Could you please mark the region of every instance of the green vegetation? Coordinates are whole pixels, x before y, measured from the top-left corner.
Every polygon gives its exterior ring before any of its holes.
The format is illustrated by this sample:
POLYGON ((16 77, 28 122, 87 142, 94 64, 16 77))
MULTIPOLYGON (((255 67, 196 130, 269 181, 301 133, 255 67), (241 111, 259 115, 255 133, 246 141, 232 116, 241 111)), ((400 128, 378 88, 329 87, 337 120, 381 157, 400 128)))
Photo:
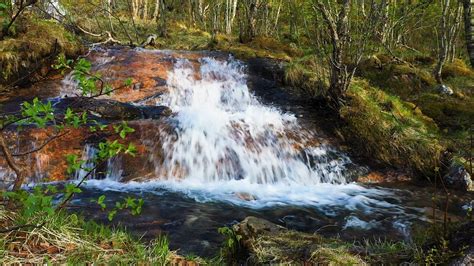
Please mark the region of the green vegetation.
POLYGON ((42 19, 32 14, 27 14, 17 23, 17 27, 15 31, 15 35, 8 37, 0 41, 0 69, 1 71, 0 84, 6 84, 21 78, 33 78, 30 72, 38 72, 45 66, 52 63, 57 55, 62 53, 69 57, 77 55, 82 52, 81 45, 75 35, 64 29, 64 27, 53 20, 42 19))
POLYGON ((27 263, 40 264, 50 263, 57 264, 149 264, 164 265, 170 262, 175 254, 169 250, 168 241, 165 237, 160 237, 148 244, 132 236, 122 229, 114 229, 85 220, 80 215, 67 213, 62 211, 53 213, 37 212, 32 216, 27 218, 32 223, 24 224, 25 217, 20 214, 0 208, 0 224, 4 228, 0 234, 0 254, 3 264, 23 264, 27 263), (8 230, 10 228, 15 230, 8 230))
POLYGON ((275 262, 286 263, 316 263, 340 265, 360 265, 364 264, 363 260, 359 257, 351 254, 348 249, 350 245, 340 241, 324 238, 318 235, 305 234, 293 231, 286 231, 275 235, 273 234, 263 234, 254 239, 252 243, 252 251, 251 258, 254 263, 259 264, 263 264, 275 262))
MULTIPOLYGON (((474 63, 472 1, 424 1, 362 1, 316 0, 312 1, 248 0, 192 0, 188 1, 170 0, 59 1, 60 12, 51 12, 49 1, 14 0, 0 2, 0 94, 6 86, 13 89, 46 76, 57 54, 63 55, 53 69, 72 71, 85 96, 93 98, 112 93, 114 89, 103 82, 102 77, 90 72, 91 64, 82 59, 73 68, 69 59, 81 53, 84 42, 105 45, 115 44, 163 49, 192 50, 217 50, 229 52, 241 59, 258 57, 273 58, 285 63, 284 83, 308 97, 322 99, 340 120, 342 136, 354 149, 367 157, 431 180, 445 173, 449 165, 463 165, 472 174, 472 126, 474 122, 474 71, 466 62, 474 63), (440 85, 447 85, 454 93, 439 92, 440 85), (450 161, 443 161, 446 150, 451 154, 450 161)), ((165 237, 146 245, 121 229, 113 229, 86 221, 78 215, 65 212, 64 207, 75 194, 81 192, 80 185, 66 185, 64 191, 57 191, 52 187, 21 190, 24 177, 16 164, 20 159, 11 158, 9 164, 17 178, 12 192, 3 193, 8 209, 0 208, 0 225, 6 229, 0 232, 0 254, 5 264, 37 263, 104 264, 167 264, 174 256, 165 237), (54 206, 53 197, 59 196, 63 202, 54 206)), ((431 229, 422 228, 420 235, 425 236, 410 243, 379 240, 367 241, 358 246, 363 252, 354 252, 346 242, 286 230, 278 234, 257 236, 247 248, 254 263, 273 263, 376 264, 408 261, 423 264, 446 263, 463 250, 450 247, 447 234, 435 226, 431 229)), ((0 152, 6 157, 12 157, 2 135, 5 128, 15 126, 19 131, 25 126, 54 127, 55 137, 60 137, 69 127, 118 135, 117 140, 102 140, 94 162, 98 165, 120 154, 134 154, 137 148, 126 141, 126 136, 135 131, 122 122, 109 127, 89 118, 87 110, 75 113, 71 108, 61 115, 54 113, 52 104, 35 99, 32 103, 23 103, 20 114, 0 115, 0 152)), ((226 237, 220 256, 209 262, 194 257, 189 258, 203 264, 223 264, 225 259, 231 261, 242 255, 244 242, 238 234, 229 228, 223 228, 218 231, 226 237)), ((111 221, 118 212, 125 210, 137 215, 141 213, 144 200, 128 198, 111 206, 104 205, 105 196, 92 202, 108 213, 111 221)), ((79 170, 91 172, 79 155, 67 156, 69 174, 79 170)), ((132 86, 130 79, 123 86, 132 86)))
POLYGON ((347 130, 349 131, 346 135, 354 138, 354 143, 376 158, 388 164, 400 167, 406 166, 422 173, 429 173, 439 166, 439 159, 444 148, 438 140, 438 129, 433 120, 426 116, 415 106, 383 91, 369 86, 366 82, 360 81, 354 83, 348 93, 349 103, 341 109, 341 116, 348 124, 347 130))

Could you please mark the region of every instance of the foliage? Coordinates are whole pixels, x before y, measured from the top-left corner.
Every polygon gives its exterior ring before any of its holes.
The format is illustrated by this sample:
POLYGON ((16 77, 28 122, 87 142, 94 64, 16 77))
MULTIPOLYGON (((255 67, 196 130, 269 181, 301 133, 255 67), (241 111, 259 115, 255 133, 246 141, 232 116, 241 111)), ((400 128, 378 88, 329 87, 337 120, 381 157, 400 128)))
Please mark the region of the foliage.
POLYGON ((242 248, 241 242, 242 236, 238 235, 232 228, 228 227, 221 227, 219 228, 218 229, 218 233, 224 236, 225 238, 220 251, 221 255, 221 257, 226 258, 229 260, 236 259, 240 256, 243 251, 242 248))
POLYGON ((55 21, 43 19, 39 18, 33 14, 28 14, 21 18, 18 24, 19 26, 15 38, 7 38, 0 41, 0 84, 7 84, 12 81, 22 78, 24 82, 28 79, 34 79, 36 75, 27 75, 31 70, 40 68, 42 64, 47 65, 54 60, 54 55, 62 53, 70 57, 81 52, 81 47, 76 37, 55 21))
POLYGON ((56 264, 68 264, 72 265, 81 264, 143 264, 164 265, 169 263, 176 255, 170 251, 167 238, 162 235, 147 245, 121 229, 114 229, 88 221, 76 214, 69 214, 64 212, 40 213, 33 213, 31 217, 23 217, 24 213, 16 213, 0 208, 0 223, 7 228, 21 227, 19 229, 0 233, 0 255, 4 264, 45 264, 49 263, 56 264), (21 221, 32 218, 37 223, 26 227, 21 221), (42 225, 37 227, 34 225, 42 225))
MULTIPOLYGON (((135 216, 141 214, 143 203, 144 205, 144 200, 142 199, 136 199, 129 197, 128 197, 122 201, 124 202, 117 201, 113 207, 109 209, 108 216, 108 220, 111 221, 113 220, 118 211, 129 209, 130 213, 135 216)), ((95 202, 96 203, 100 206, 103 211, 107 209, 107 205, 105 202, 105 195, 101 195, 97 200, 91 200, 91 202, 95 202)))

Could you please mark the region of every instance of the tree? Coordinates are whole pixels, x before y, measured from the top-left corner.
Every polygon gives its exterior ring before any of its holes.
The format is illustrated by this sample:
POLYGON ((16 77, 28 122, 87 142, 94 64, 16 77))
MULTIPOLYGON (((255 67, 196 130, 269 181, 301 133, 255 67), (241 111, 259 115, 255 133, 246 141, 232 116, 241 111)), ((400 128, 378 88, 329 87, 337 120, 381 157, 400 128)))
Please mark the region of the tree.
POLYGON ((465 0, 463 1, 464 11, 464 22, 465 30, 466 46, 468 53, 471 65, 474 69, 474 0, 465 0))
POLYGON ((442 11, 439 22, 438 33, 438 58, 437 63, 433 72, 436 80, 438 84, 442 84, 442 70, 443 66, 446 61, 449 52, 455 44, 454 43, 458 24, 459 24, 461 12, 459 2, 455 1, 451 2, 451 0, 443 0, 441 4, 442 11))
POLYGON ((10 1, 10 0, 5 3, 0 3, 0 17, 6 18, 6 22, 3 26, 0 32, 0 41, 10 34, 10 30, 14 23, 27 8, 35 4, 38 0, 26 0, 10 1))

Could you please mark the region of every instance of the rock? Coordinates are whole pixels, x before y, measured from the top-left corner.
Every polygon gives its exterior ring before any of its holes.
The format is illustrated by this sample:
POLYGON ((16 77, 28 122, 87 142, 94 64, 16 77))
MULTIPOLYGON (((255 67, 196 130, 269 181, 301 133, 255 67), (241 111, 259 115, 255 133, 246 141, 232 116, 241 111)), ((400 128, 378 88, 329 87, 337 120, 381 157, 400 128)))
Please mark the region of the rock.
POLYGON ((88 110, 90 114, 99 118, 106 120, 124 120, 149 119, 157 119, 163 116, 167 116, 171 114, 171 110, 167 107, 163 106, 143 106, 143 107, 108 99, 99 99, 83 97, 69 97, 61 100, 55 107, 60 112, 64 112, 68 107, 73 109, 76 112, 81 112, 85 110, 88 110))
POLYGON ((469 173, 465 168, 463 165, 460 165, 456 163, 452 163, 451 167, 448 169, 448 173, 442 178, 448 187, 459 189, 467 191, 474 191, 474 184, 469 173))
POLYGON ((251 58, 246 61, 248 67, 249 75, 253 76, 252 75, 282 84, 284 80, 285 72, 284 67, 282 61, 268 58, 251 58))
POLYGON ((140 90, 143 86, 143 84, 141 83, 136 83, 134 84, 133 85, 133 90, 140 90))
POLYGON ((164 116, 168 116, 172 114, 172 110, 168 107, 164 106, 144 106, 146 107, 141 107, 141 109, 143 113, 143 118, 148 119, 158 119, 164 116))
POLYGON ((454 91, 446 85, 442 84, 443 85, 438 85, 436 88, 436 89, 440 94, 449 95, 453 95, 454 93, 454 91))
POLYGON ((236 234, 241 236, 241 244, 250 253, 249 264, 296 264, 303 265, 324 264, 347 265, 363 265, 366 263, 357 256, 349 254, 348 250, 338 240, 327 239, 315 234, 308 234, 290 230, 260 218, 250 216, 238 224, 234 225, 233 229, 236 234))
POLYGON ((407 182, 411 181, 411 177, 408 174, 394 171, 380 172, 376 171, 372 171, 365 175, 362 175, 357 178, 357 182, 366 183, 386 183, 403 182, 407 182))
POLYGON ((235 196, 242 200, 249 201, 253 201, 257 199, 254 195, 244 192, 238 192, 234 194, 236 195, 235 196))

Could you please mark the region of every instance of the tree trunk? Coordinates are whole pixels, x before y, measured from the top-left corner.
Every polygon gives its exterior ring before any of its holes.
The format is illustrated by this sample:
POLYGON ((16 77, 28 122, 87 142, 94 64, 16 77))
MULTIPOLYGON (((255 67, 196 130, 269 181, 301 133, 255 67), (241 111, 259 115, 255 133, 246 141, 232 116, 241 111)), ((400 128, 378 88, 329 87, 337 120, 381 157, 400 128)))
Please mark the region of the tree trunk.
POLYGON ((449 5, 450 5, 450 0, 443 0, 442 7, 442 13, 440 18, 440 22, 438 32, 439 30, 438 45, 438 60, 433 73, 436 80, 438 84, 442 84, 442 69, 445 62, 449 50, 448 48, 447 25, 449 5))
POLYGON ((474 69, 474 0, 464 0, 464 17, 466 45, 471 65, 474 69))
POLYGON ((340 11, 339 10, 337 17, 335 16, 329 11, 327 6, 320 1, 318 1, 317 7, 323 16, 325 22, 329 30, 330 34, 332 50, 330 61, 331 66, 330 73, 330 78, 329 99, 332 105, 335 109, 339 109, 343 103, 343 99, 346 91, 349 86, 352 76, 348 71, 346 66, 343 61, 344 57, 344 51, 349 35, 349 30, 348 25, 349 21, 348 16, 350 10, 351 0, 342 0, 340 11))

